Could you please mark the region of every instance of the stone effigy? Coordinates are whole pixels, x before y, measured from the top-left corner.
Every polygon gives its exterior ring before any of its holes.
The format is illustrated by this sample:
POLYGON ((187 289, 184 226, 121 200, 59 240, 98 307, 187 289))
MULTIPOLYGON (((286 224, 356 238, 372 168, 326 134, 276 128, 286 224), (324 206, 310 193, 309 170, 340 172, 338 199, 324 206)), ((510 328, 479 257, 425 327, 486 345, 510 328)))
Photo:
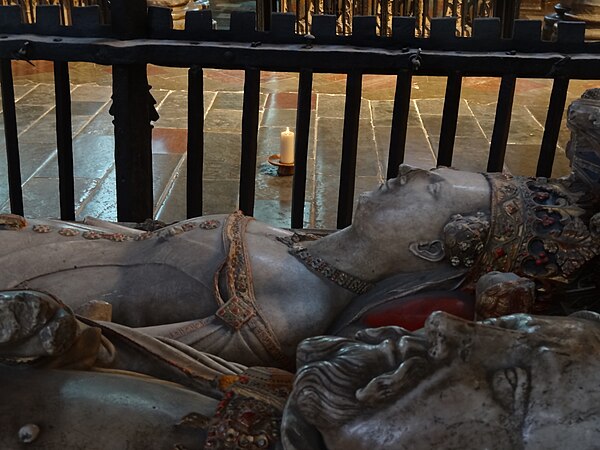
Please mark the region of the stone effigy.
MULTIPOLYGON (((53 356, 34 357, 36 344, 44 345, 44 340, 28 341, 35 333, 21 335, 23 345, 11 345, 12 354, 2 345, 3 363, 0 373, 2 395, 0 441, 2 448, 27 447, 49 449, 154 448, 193 449, 321 449, 474 448, 512 449, 593 448, 598 438, 597 408, 600 392, 593 381, 600 362, 600 315, 582 310, 570 317, 547 317, 518 314, 474 323, 439 312, 430 315, 423 330, 411 332, 395 326, 361 330, 353 339, 329 336, 309 338, 298 347, 298 370, 292 387, 292 373, 270 368, 249 368, 206 354, 173 347, 126 327, 103 324, 86 328, 52 297, 23 292, 0 299, 0 305, 12 304, 24 327, 41 328, 64 344, 53 356), (80 328, 76 333, 55 333, 58 328, 32 320, 37 317, 56 317, 80 328), (135 371, 100 369, 96 366, 107 362, 107 355, 122 362, 135 371), (97 367, 92 371, 55 369, 87 367, 97 367), (22 305, 15 308, 18 296, 22 305)), ((2 324, 7 325, 7 314, 2 314, 2 324)))
POLYGON ((76 310, 89 301, 100 300, 112 304, 114 322, 142 329, 149 335, 173 339, 197 349, 248 365, 292 367, 296 345, 304 338, 324 333, 351 301, 373 289, 378 282, 394 277, 421 271, 427 280, 459 277, 468 269, 454 266, 444 257, 440 233, 448 219, 455 213, 489 209, 489 183, 484 175, 445 169, 430 172, 405 166, 397 179, 389 181, 376 190, 361 197, 352 226, 320 239, 274 228, 238 213, 192 219, 152 232, 139 232, 108 224, 90 225, 31 219, 22 229, 0 231, 0 266, 7 268, 0 273, 0 289, 28 289, 48 292, 76 310), (412 226, 415 233, 405 233, 412 226))
MULTIPOLYGON (((114 432, 113 440, 132 439, 131 430, 146 429, 134 439, 143 448, 151 448, 151 439, 187 448, 268 448, 279 444, 279 422, 291 385, 291 373, 273 367, 295 370, 296 346, 304 339, 324 334, 346 336, 346 340, 323 338, 349 354, 362 346, 347 338, 373 326, 400 325, 417 330, 431 312, 441 309, 472 319, 503 316, 512 313, 563 313, 586 306, 597 295, 600 246, 597 118, 600 108, 596 91, 589 91, 570 107, 568 123, 574 133, 568 151, 575 173, 567 179, 553 180, 471 173, 444 168, 428 171, 401 165, 398 177, 361 196, 352 226, 324 237, 273 228, 239 214, 193 219, 148 232, 94 220, 81 224, 0 216, 0 244, 0 354, 5 364, 0 374, 10 379, 17 371, 37 387, 48 381, 56 401, 64 401, 62 392, 71 392, 69 407, 77 409, 78 402, 110 408, 103 396, 85 397, 97 378, 100 391, 115 389, 136 400, 119 406, 121 414, 134 415, 114 432), (172 399, 182 396, 181 388, 199 394, 179 408, 172 399), (92 369, 111 373, 52 372, 56 369, 92 369), (180 385, 163 385, 134 374, 143 374, 180 385), (136 383, 143 385, 143 394, 136 394, 136 383), (152 429, 153 420, 165 427, 152 429), (169 414, 157 417, 156 408, 169 414)), ((418 359, 406 365, 392 353, 369 352, 355 364, 369 366, 368 377, 357 381, 356 408, 367 402, 387 412, 404 386, 403 370, 425 375, 431 366, 418 359), (388 398, 376 389, 383 380, 390 385, 388 398)), ((87 438, 68 438, 21 416, 10 423, 14 433, 2 436, 10 449, 45 430, 42 448, 76 447, 87 438)), ((294 422, 317 440, 334 432, 314 421, 306 402, 294 393, 285 445, 302 448, 293 438, 294 422)), ((425 345, 418 336, 399 337, 397 328, 382 328, 378 336, 391 335, 375 345, 394 346, 394 338, 417 350, 425 345)), ((360 428, 359 422, 339 422, 339 431, 348 436, 348 448, 375 446, 351 431, 360 428)), ((110 425, 86 411, 78 423, 101 434, 110 425)), ((308 360, 301 346, 299 362, 303 366, 317 360, 318 350, 308 360)), ((435 367, 449 363, 426 350, 435 367)), ((13 396, 5 403, 3 415, 18 398, 13 396)), ((506 360, 515 361, 508 345, 506 360)), ((421 437, 415 435, 408 440, 413 446, 421 437)), ((342 403, 344 411, 352 412, 351 404, 342 403)), ((384 432, 398 433, 390 423, 384 432)), ((301 381, 296 382, 296 393, 303 390, 301 381)), ((22 401, 36 402, 34 393, 22 401)), ((517 334, 504 330, 509 341, 517 334)), ((97 440, 97 449, 109 445, 97 440)), ((513 434, 507 442, 520 442, 513 434)))
POLYGON ((595 267, 594 259, 600 251, 599 218, 577 202, 582 194, 571 190, 572 180, 539 180, 495 174, 484 175, 446 169, 427 171, 403 166, 399 177, 362 196, 352 226, 319 239, 270 227, 238 214, 193 219, 153 232, 140 232, 111 225, 99 226, 32 220, 20 230, 0 231, 1 289, 31 289, 47 292, 76 309, 95 299, 112 303, 114 322, 139 328, 149 335, 173 339, 197 349, 248 365, 291 367, 296 345, 304 338, 332 331, 337 334, 388 301, 429 290, 459 287, 465 291, 473 290, 480 276, 490 271, 513 272, 536 282, 538 293, 535 303, 496 310, 489 304, 478 311, 489 316, 518 312, 542 312, 551 303, 557 285, 573 282, 585 268, 595 267))
POLYGON ((416 449, 447 448, 534 449, 593 448, 597 445, 599 416, 596 410, 600 392, 589 380, 594 378, 600 362, 600 317, 597 313, 581 312, 572 317, 544 317, 519 314, 478 322, 470 322, 439 312, 432 315, 421 332, 411 333, 399 328, 389 327, 361 331, 356 339, 317 337, 306 340, 298 348, 299 367, 293 389, 284 414, 283 435, 285 449, 416 449))

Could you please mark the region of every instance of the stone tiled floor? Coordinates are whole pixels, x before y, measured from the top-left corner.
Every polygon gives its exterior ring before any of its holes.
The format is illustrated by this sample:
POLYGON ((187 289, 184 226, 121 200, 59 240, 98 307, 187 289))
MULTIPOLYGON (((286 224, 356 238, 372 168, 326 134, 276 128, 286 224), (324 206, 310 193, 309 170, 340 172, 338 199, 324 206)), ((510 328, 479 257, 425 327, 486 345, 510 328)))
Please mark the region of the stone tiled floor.
MULTIPOLYGON (((91 215, 110 220, 116 220, 112 124, 109 112, 111 89, 111 68, 89 64, 71 64, 71 71, 77 218, 91 215)), ((57 216, 59 212, 52 64, 38 61, 35 68, 19 61, 14 65, 15 87, 26 216, 57 216)), ((205 213, 231 212, 237 205, 241 136, 243 72, 205 70, 205 213)), ((154 125, 153 139, 155 218, 169 222, 185 218, 187 87, 187 70, 149 66, 149 75, 160 118, 154 125)), ((345 75, 315 75, 309 155, 305 221, 306 226, 334 228, 336 219, 344 103, 345 75)), ((291 177, 277 177, 275 168, 266 162, 268 156, 278 152, 279 132, 295 124, 297 75, 288 73, 263 73, 261 80, 259 147, 256 188, 256 217, 276 225, 288 226, 291 206, 291 177)), ((391 76, 364 76, 360 122, 356 193, 376 187, 385 176, 395 81, 391 76)), ((466 78, 463 85, 453 165, 457 168, 480 171, 485 170, 499 86, 499 78, 466 78)), ((517 85, 505 169, 515 174, 534 175, 551 87, 551 81, 519 79, 517 85)), ((407 145, 406 162, 425 168, 435 167, 446 79, 431 77, 413 77, 407 145)), ((555 163, 554 176, 567 174, 568 166, 564 152, 569 133, 563 123, 555 163)), ((0 210, 8 210, 4 140, 0 140, 0 210)), ((569 103, 595 82, 571 81, 569 103)))

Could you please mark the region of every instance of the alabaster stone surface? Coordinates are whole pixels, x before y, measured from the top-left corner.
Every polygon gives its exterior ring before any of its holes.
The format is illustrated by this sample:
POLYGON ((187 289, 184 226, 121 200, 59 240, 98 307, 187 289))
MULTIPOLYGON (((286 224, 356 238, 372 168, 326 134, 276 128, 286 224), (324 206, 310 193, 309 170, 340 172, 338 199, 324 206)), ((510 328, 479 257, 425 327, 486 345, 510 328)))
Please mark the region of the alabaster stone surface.
POLYGON ((483 317, 552 307, 556 314, 597 302, 600 252, 598 92, 593 90, 571 106, 568 121, 573 133, 568 153, 575 172, 567 179, 513 177, 508 174, 478 174, 444 168, 429 171, 401 165, 397 177, 360 196, 352 226, 322 237, 275 228, 237 213, 191 219, 149 232, 91 219, 81 224, 0 214, 0 448, 89 449, 139 448, 218 449, 242 448, 337 449, 468 448, 515 449, 594 448, 598 441, 598 371, 600 335, 597 313, 548 318, 518 313, 477 323, 435 311, 422 330, 412 333, 397 327, 370 328, 369 321, 387 314, 401 323, 411 316, 415 330, 431 312, 465 301, 483 317), (286 406, 293 372, 297 379, 286 406))
MULTIPOLYGON (((50 293, 76 310, 95 300, 111 303, 113 322, 139 328, 153 336, 171 337, 194 348, 249 365, 280 365, 267 343, 257 341, 256 334, 245 325, 247 318, 239 324, 223 322, 220 307, 236 295, 231 279, 240 279, 236 272, 243 269, 254 299, 250 314, 263 320, 280 352, 292 362, 296 345, 304 338, 324 333, 336 317, 360 292, 332 281, 296 255, 284 241, 292 237, 292 233, 246 218, 221 215, 187 220, 154 232, 144 232, 94 220, 81 224, 31 219, 24 224, 17 220, 0 232, 0 285, 0 289, 33 289, 50 293), (222 267, 225 261, 231 266, 231 278, 222 267), (244 231, 235 232, 238 222, 244 231)), ((446 169, 428 171, 402 166, 398 178, 387 181, 374 191, 361 196, 352 226, 318 240, 302 243, 311 258, 329 262, 330 266, 370 286, 395 275, 410 272, 453 267, 445 257, 441 229, 454 213, 469 213, 489 209, 489 185, 483 175, 446 169)))
POLYGON ((316 337, 304 341, 298 348, 299 369, 284 418, 283 432, 285 448, 291 450, 326 448, 330 450, 463 448, 474 449, 538 449, 595 448, 600 437, 597 405, 600 398, 600 390, 593 381, 600 364, 600 323, 598 314, 586 313, 578 317, 538 317, 520 314, 474 323, 455 318, 440 312, 432 315, 421 332, 413 333, 391 327, 363 331, 353 340, 331 337, 316 337))
POLYGON ((205 353, 189 351, 173 342, 154 339, 136 330, 114 324, 76 320, 66 307, 47 294, 16 291, 0 296, 0 325, 5 332, 0 341, 0 424, 0 448, 69 449, 141 448, 334 450, 416 448, 531 449, 593 448, 600 437, 597 409, 600 391, 594 379, 600 364, 600 315, 584 310, 570 317, 547 317, 518 314, 473 323, 438 311, 430 316, 424 329, 412 333, 396 326, 361 330, 354 339, 326 336, 309 338, 298 346, 298 368, 292 390, 292 374, 268 368, 248 368, 205 353))

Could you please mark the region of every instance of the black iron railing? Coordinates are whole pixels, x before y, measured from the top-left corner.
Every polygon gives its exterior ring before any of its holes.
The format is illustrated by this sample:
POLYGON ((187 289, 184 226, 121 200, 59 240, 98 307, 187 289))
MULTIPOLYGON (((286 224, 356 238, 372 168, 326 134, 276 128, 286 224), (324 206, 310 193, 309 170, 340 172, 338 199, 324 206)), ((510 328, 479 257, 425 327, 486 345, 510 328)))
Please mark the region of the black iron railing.
POLYGON ((417 74, 448 77, 437 158, 440 165, 452 165, 461 86, 464 76, 493 76, 502 78, 487 168, 491 171, 502 171, 517 77, 554 79, 537 170, 538 176, 550 176, 570 78, 600 79, 600 44, 584 42, 584 23, 560 22, 556 42, 541 41, 541 22, 515 20, 513 37, 504 40, 499 18, 474 19, 472 38, 457 37, 455 18, 432 18, 429 38, 416 37, 416 17, 393 17, 390 36, 377 36, 377 17, 353 16, 351 35, 338 35, 336 15, 315 15, 312 19, 312 35, 297 34, 294 14, 272 14, 269 31, 257 31, 255 12, 232 14, 230 30, 213 30, 211 11, 188 12, 184 30, 173 30, 170 9, 148 8, 143 0, 112 0, 110 27, 102 24, 97 6, 71 9, 72 26, 61 26, 59 7, 38 7, 35 24, 23 24, 19 7, 0 7, 0 68, 5 134, 8 159, 11 209, 17 214, 23 211, 11 59, 54 60, 61 206, 62 218, 74 218, 72 156, 70 133, 68 62, 74 61, 91 62, 113 66, 113 105, 117 183, 118 220, 139 221, 152 216, 151 125, 156 113, 150 98, 146 64, 189 68, 187 212, 190 217, 203 213, 203 68, 238 69, 245 70, 239 208, 251 215, 254 207, 260 77, 260 70, 299 72, 296 132, 296 168, 293 184, 291 227, 302 227, 307 171, 307 155, 313 73, 347 73, 346 97, 338 207, 338 227, 349 225, 352 215, 362 82, 363 74, 389 74, 397 76, 388 161, 388 178, 404 157, 412 75, 417 74))
MULTIPOLYGON (((332 15, 336 17, 336 30, 338 34, 351 34, 353 16, 372 16, 376 18, 377 34, 383 36, 389 36, 392 31, 392 17, 405 16, 415 17, 415 30, 417 36, 428 36, 430 32, 431 19, 437 17, 456 17, 457 34, 461 36, 470 36, 472 32, 473 20, 479 18, 498 16, 504 21, 504 17, 500 15, 504 10, 496 11, 497 2, 490 0, 282 0, 279 6, 281 12, 293 12, 296 16, 298 33, 307 33, 311 32, 312 16, 322 14, 332 15)), ((518 4, 511 0, 512 17, 508 18, 510 26, 518 11, 518 4)))
MULTIPOLYGON (((511 30, 514 19, 518 17, 519 0, 279 0, 275 2, 268 0, 256 0, 255 9, 257 13, 259 29, 269 29, 271 12, 290 12, 296 15, 296 31, 305 34, 311 32, 312 16, 319 14, 335 15, 338 34, 351 34, 353 16, 376 16, 377 24, 377 35, 391 35, 392 17, 399 16, 415 16, 416 35, 421 36, 429 36, 431 19, 435 17, 457 17, 457 33, 461 36, 470 36, 472 32, 473 20, 477 18, 490 17, 499 17, 504 24, 506 30, 511 30)), ((97 5, 105 22, 110 19, 110 0, 0 0, 0 5, 20 5, 23 21, 27 23, 35 23, 36 6, 59 5, 62 24, 71 24, 71 10, 76 7, 80 7, 97 5)), ((172 3, 181 4, 181 1, 172 3)), ((152 0, 147 3, 152 5, 152 0)), ((211 3, 207 0, 206 5, 211 3)))

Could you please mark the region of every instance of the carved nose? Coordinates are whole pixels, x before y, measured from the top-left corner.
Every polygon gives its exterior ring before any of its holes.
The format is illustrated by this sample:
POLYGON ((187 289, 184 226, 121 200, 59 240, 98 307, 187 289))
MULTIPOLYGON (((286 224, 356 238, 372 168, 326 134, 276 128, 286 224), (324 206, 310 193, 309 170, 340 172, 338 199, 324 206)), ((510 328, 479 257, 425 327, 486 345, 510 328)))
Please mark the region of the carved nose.
POLYGON ((412 166, 408 164, 400 164, 399 168, 398 169, 398 177, 400 177, 405 176, 414 171, 416 171, 423 170, 416 167, 412 166))

